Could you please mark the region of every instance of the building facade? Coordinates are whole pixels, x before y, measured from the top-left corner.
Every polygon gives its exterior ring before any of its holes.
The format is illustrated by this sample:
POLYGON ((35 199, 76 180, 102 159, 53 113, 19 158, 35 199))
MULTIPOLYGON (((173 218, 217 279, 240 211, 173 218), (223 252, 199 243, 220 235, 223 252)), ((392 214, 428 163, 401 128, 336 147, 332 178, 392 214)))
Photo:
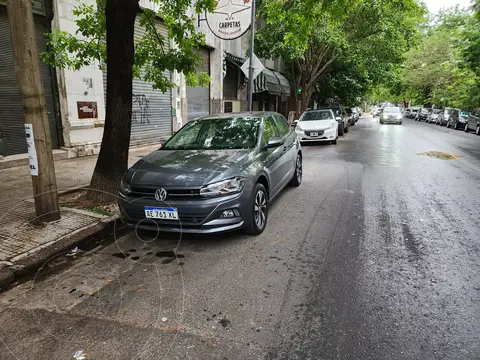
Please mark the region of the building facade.
MULTIPOLYGON (((211 80, 209 87, 188 87, 182 73, 165 73, 176 86, 165 93, 153 88, 152 84, 138 79, 133 79, 133 104, 131 145, 155 143, 168 137, 186 123, 197 117, 215 113, 247 111, 247 79, 240 68, 247 59, 247 50, 249 46, 249 33, 232 41, 218 39, 211 33, 202 15, 199 15, 197 30, 205 34, 206 46, 199 50, 202 61, 197 70, 209 73, 211 80)), ((46 97, 53 147, 68 151, 68 157, 73 157, 97 154, 100 149, 105 118, 106 81, 107 75, 97 63, 74 72, 67 69, 54 69, 42 62, 42 77, 46 97)), ((12 47, 5 4, 6 0, 0 0, 0 156, 7 156, 26 152, 23 110, 14 67, 12 47)), ((291 93, 289 82, 282 73, 282 62, 262 59, 265 69, 254 82, 253 110, 267 110, 278 111, 286 115, 288 110, 287 101, 291 93)), ((44 33, 55 28, 75 34, 77 29, 73 12, 75 6, 80 3, 76 0, 32 0, 39 52, 48 50, 44 33)), ((135 26, 135 41, 141 39, 145 31, 137 18, 135 26)), ((168 31, 161 19, 157 19, 157 30, 167 38, 168 31)), ((140 0, 140 7, 154 9, 155 5, 148 0, 140 0)), ((87 4, 96 4, 95 0, 81 0, 87 4)), ((176 46, 171 42, 165 46, 176 46)))

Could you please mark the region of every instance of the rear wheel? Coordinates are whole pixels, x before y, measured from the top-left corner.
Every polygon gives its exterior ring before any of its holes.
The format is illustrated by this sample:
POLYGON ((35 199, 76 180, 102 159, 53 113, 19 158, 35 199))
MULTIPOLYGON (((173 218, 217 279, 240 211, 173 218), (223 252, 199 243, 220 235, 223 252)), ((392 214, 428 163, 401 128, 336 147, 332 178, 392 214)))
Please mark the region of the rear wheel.
POLYGON ((303 173, 302 164, 302 158, 300 154, 297 154, 297 156, 295 166, 295 172, 293 177, 290 183, 290 185, 297 187, 300 186, 300 185, 302 181, 302 171, 303 173))
POLYGON ((344 134, 344 125, 342 124, 339 126, 338 133, 339 136, 343 136, 344 134))
POLYGON ((348 133, 349 131, 349 126, 347 125, 348 126, 344 129, 344 133, 348 133))
POLYGON ((455 122, 454 127, 453 126, 454 130, 458 130, 459 129, 458 126, 458 122, 455 122))
POLYGON ((480 125, 477 125, 475 133, 477 136, 480 136, 480 125))
POLYGON ((446 127, 449 128, 450 128, 450 124, 447 120, 446 127))
POLYGON ((469 129, 467 124, 465 124, 464 130, 467 134, 469 131, 469 129))
POLYGON ((251 210, 251 216, 250 223, 246 231, 249 234, 254 235, 258 235, 262 233, 265 229, 268 217, 268 201, 267 192, 263 184, 257 183, 254 190, 253 194, 253 198, 251 210))

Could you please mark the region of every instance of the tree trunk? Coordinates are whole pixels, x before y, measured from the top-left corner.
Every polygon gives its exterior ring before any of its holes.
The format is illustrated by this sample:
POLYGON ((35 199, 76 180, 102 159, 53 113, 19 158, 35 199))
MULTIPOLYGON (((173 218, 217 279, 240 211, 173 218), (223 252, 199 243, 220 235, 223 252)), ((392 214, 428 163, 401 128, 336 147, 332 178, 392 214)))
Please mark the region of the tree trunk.
POLYGON ((90 189, 87 195, 89 199, 96 200, 100 202, 114 200, 117 196, 121 176, 127 171, 131 127, 132 109, 132 71, 134 55, 134 28, 135 20, 139 7, 138 0, 107 0, 105 12, 106 16, 107 58, 107 87, 105 124, 100 152, 90 184, 90 189))

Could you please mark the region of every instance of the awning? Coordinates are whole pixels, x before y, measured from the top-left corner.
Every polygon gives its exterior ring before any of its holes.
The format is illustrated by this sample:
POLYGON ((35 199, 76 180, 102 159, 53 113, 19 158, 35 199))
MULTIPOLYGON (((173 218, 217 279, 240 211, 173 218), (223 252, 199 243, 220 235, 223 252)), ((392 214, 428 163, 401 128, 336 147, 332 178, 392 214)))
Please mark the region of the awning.
MULTIPOLYGON (((265 68, 254 80, 253 89, 253 93, 267 92, 273 95, 282 96, 291 96, 291 87, 289 82, 287 78, 282 74, 278 72, 265 68)), ((246 59, 236 56, 225 51, 225 55, 226 60, 234 64, 240 68, 246 60, 246 59)))

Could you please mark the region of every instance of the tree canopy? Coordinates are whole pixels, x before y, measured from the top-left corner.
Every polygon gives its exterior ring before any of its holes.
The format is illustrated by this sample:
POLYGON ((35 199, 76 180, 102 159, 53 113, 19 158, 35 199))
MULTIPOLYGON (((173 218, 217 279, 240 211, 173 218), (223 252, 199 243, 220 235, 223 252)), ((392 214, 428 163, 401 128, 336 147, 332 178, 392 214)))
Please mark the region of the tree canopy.
POLYGON ((368 85, 375 84, 381 81, 404 60, 404 54, 417 40, 419 25, 424 20, 425 10, 416 0, 357 0, 353 1, 335 0, 328 1, 274 0, 264 0, 260 3, 259 16, 265 21, 256 38, 256 51, 263 57, 281 57, 287 64, 296 89, 301 89, 301 105, 298 111, 305 110, 313 94, 325 100, 332 97, 326 93, 334 89, 345 89, 334 95, 349 101, 362 97, 365 93, 368 85), (325 92, 325 85, 333 87, 325 92))

